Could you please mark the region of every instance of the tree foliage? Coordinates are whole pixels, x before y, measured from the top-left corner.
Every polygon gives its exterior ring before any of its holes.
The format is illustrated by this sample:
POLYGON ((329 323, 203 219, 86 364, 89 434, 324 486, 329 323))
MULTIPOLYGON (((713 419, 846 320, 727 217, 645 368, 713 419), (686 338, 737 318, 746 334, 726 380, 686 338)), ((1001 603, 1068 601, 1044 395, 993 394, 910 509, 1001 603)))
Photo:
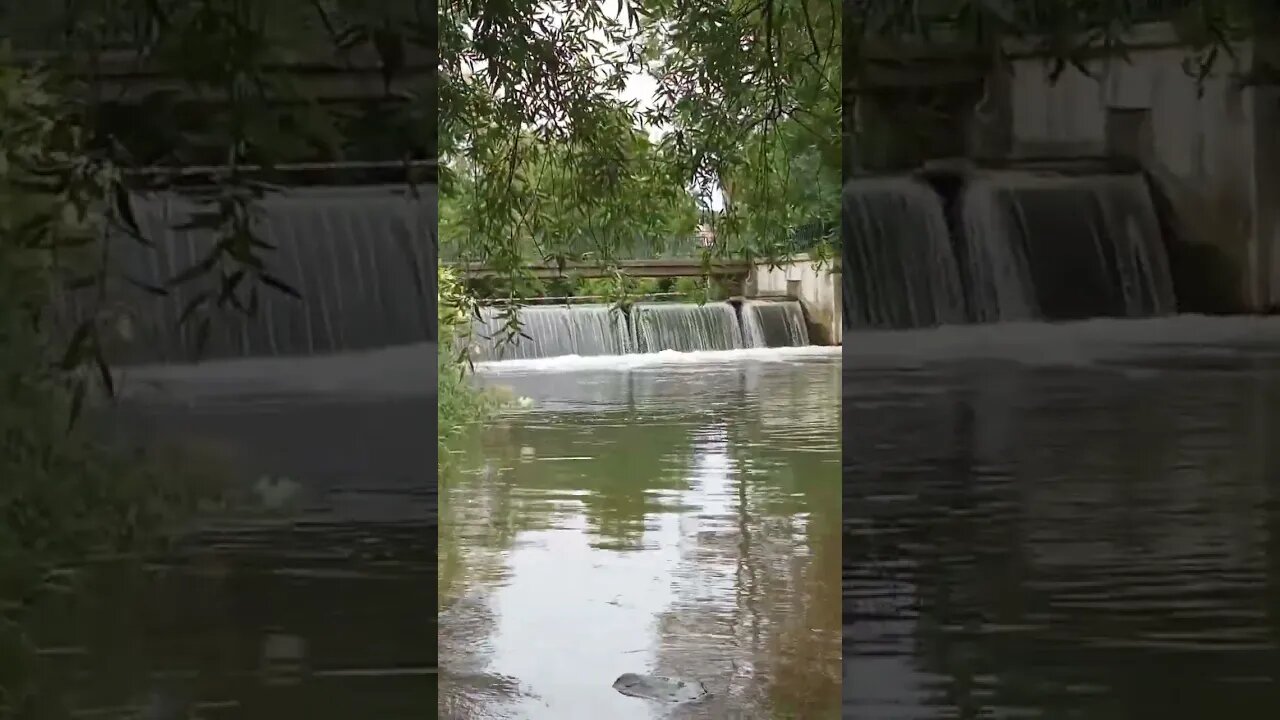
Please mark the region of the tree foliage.
POLYGON ((490 259, 519 251, 522 256, 506 258, 513 267, 523 259, 550 259, 557 262, 612 261, 630 250, 648 250, 657 239, 655 250, 661 251, 662 241, 693 236, 701 216, 693 196, 679 185, 667 181, 662 153, 641 130, 622 127, 618 157, 601 163, 592 148, 566 144, 541 144, 532 135, 523 139, 529 145, 518 155, 518 163, 500 192, 519 209, 498 234, 486 233, 485 210, 495 189, 481 167, 460 157, 451 168, 453 172, 442 209, 440 232, 461 254, 472 259, 490 259))
MULTIPOLYGON (((1185 68, 1191 77, 1203 81, 1220 60, 1234 58, 1238 42, 1256 39, 1267 45, 1280 25, 1280 5, 1268 0, 1031 0, 1012 2, 1005 0, 959 0, 935 3, 904 3, 891 0, 845 0, 847 46, 845 82, 857 82, 869 58, 889 47, 936 45, 973 49, 999 57, 1015 49, 1044 57, 1050 80, 1055 80, 1068 66, 1092 75, 1088 60, 1101 56, 1127 57, 1126 48, 1138 26, 1153 22, 1168 22, 1189 51, 1185 68)), ((1252 69, 1240 69, 1243 75, 1251 75, 1252 69)))
POLYGON ((1067 70, 1096 78, 1113 61, 1125 62, 1143 27, 1158 22, 1171 29, 1185 51, 1182 64, 1186 77, 1202 91, 1209 76, 1228 77, 1241 85, 1274 83, 1280 76, 1274 33, 1280 19, 1280 5, 1260 0, 977 0, 906 3, 883 0, 846 0, 845 7, 844 123, 846 155, 869 167, 896 167, 925 157, 956 154, 966 142, 957 128, 986 94, 985 82, 996 73, 1007 73, 1013 59, 1040 58, 1046 83, 1055 83, 1067 70), (949 78, 935 83, 895 80, 917 70, 918 77, 949 78), (871 107, 871 112, 855 113, 860 104, 871 107), (967 67, 969 81, 956 71, 967 67))
POLYGON ((606 264, 637 237, 671 232, 689 218, 680 194, 717 184, 729 192, 728 210, 715 218, 726 249, 769 253, 791 226, 834 214, 839 158, 839 9, 832 0, 476 0, 80 0, 72 3, 25 7, 15 33, 32 46, 53 47, 53 68, 87 83, 87 90, 75 90, 91 140, 118 167, 212 165, 217 215, 202 219, 220 239, 198 266, 169 279, 171 284, 210 282, 188 321, 199 323, 214 310, 255 308, 266 252, 247 224, 248 207, 279 178, 271 170, 284 162, 442 157, 444 215, 465 219, 465 230, 452 237, 481 259, 513 270, 531 248, 557 258, 591 236, 592 257, 606 264), (357 99, 320 97, 296 70, 301 65, 341 70, 373 65, 380 74, 383 91, 357 99), (103 70, 120 51, 152 79, 145 92, 112 81, 103 70), (624 98, 627 85, 638 72, 655 77, 657 96, 643 105, 624 98))
POLYGON ((638 236, 659 231, 644 203, 666 204, 679 194, 722 186, 728 194, 726 212, 714 218, 725 247, 748 252, 797 223, 834 213, 839 161, 839 13, 836 3, 817 0, 716 1, 712 0, 635 0, 614 5, 593 0, 529 0, 481 3, 451 0, 442 8, 441 157, 471 172, 471 234, 487 262, 509 269, 527 253, 526 239, 538 238, 543 247, 575 238, 604 222, 611 230, 595 253, 604 262, 638 236), (554 156, 559 182, 532 201, 527 168, 554 156), (653 76, 657 90, 649 103, 626 99, 623 92, 635 74, 653 76), (659 139, 647 148, 636 129, 652 131, 659 139), (576 207, 576 217, 566 223, 564 207, 576 207))
POLYGON ((119 181, 118 172, 104 156, 87 145, 91 135, 81 124, 77 106, 53 91, 41 74, 0 63, 0 263, 0 532, 0 718, 46 714, 49 708, 33 704, 38 673, 23 625, 28 609, 46 593, 64 588, 69 576, 53 574, 54 566, 92 554, 134 550, 155 540, 221 490, 221 467, 211 458, 165 452, 165 447, 134 455, 106 445, 92 431, 73 422, 87 400, 90 377, 111 383, 103 347, 114 328, 104 306, 68 338, 60 321, 67 292, 97 288, 105 266, 100 239, 119 181))

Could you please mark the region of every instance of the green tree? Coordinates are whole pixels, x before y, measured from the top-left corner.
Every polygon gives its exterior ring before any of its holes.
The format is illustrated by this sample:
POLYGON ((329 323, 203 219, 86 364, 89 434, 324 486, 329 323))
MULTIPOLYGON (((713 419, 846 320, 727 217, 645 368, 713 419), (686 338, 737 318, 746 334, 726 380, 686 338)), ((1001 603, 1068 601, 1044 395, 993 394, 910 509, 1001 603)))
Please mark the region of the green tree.
MULTIPOLYGON (((563 217, 553 210, 560 202, 594 207, 596 216, 630 216, 634 172, 675 192, 732 186, 727 211, 715 219, 725 246, 749 253, 758 240, 783 231, 799 216, 809 220, 833 209, 838 186, 833 171, 816 184, 811 170, 816 156, 832 169, 839 167, 839 16, 836 4, 801 0, 769 0, 763 3, 653 0, 612 5, 592 0, 526 1, 509 3, 446 2, 442 10, 441 151, 445 158, 464 157, 476 176, 480 210, 473 219, 485 261, 504 269, 519 263, 521 238, 564 233, 563 217), (533 205, 511 190, 523 158, 539 152, 539 145, 560 146, 579 168, 557 190, 558 200, 533 205), (656 77, 656 98, 644 106, 621 97, 628 80, 639 72, 656 77), (657 129, 661 133, 652 164, 635 160, 635 128, 657 129), (818 184, 826 193, 807 193, 818 184)), ((614 247, 630 241, 631 233, 606 242, 614 247)))
MULTIPOLYGON (((856 91, 871 63, 889 53, 942 47, 969 52, 972 62, 1001 63, 1012 49, 1029 50, 1045 58, 1048 79, 1054 81, 1068 66, 1091 75, 1088 60, 1102 56, 1126 57, 1126 42, 1139 24, 1168 21, 1188 50, 1184 69, 1192 79, 1203 80, 1220 60, 1233 58, 1241 41, 1256 41, 1262 51, 1254 67, 1236 69, 1249 82, 1273 82, 1276 76, 1272 43, 1280 23, 1280 5, 1264 0, 1030 0, 1015 3, 998 0, 958 0, 927 5, 879 0, 845 0, 847 62, 844 77, 847 91, 856 91)), ((846 101, 846 111, 855 103, 846 101)))
POLYGON ((76 105, 53 91, 43 75, 0 63, 0 194, 0 439, 0 674, 0 717, 27 717, 40 712, 29 706, 37 675, 31 671, 33 652, 22 628, 28 609, 44 595, 68 582, 52 568, 94 553, 132 551, 164 539, 167 531, 224 490, 217 456, 193 457, 194 447, 175 453, 156 447, 135 455, 104 443, 93 431, 74 422, 90 396, 90 382, 111 383, 103 347, 116 329, 104 307, 74 331, 64 322, 68 293, 94 287, 105 272, 100 242, 110 205, 119 187, 119 171, 90 145, 76 105))
MULTIPOLYGON (((694 216, 687 192, 716 184, 729 189, 730 203, 715 220, 724 247, 751 254, 779 253, 777 237, 798 223, 833 215, 837 190, 840 16, 835 3, 815 0, 636 0, 615 5, 592 0, 307 0, 82 0, 72 4, 24 5, 11 15, 14 38, 46 54, 60 94, 77 100, 87 147, 126 177, 131 170, 152 166, 210 165, 215 211, 200 219, 217 237, 207 256, 152 290, 158 294, 188 283, 203 284, 184 317, 206 336, 210 318, 227 309, 253 313, 260 292, 292 291, 264 270, 269 247, 253 234, 249 207, 283 177, 276 171, 284 162, 442 158, 442 224, 470 255, 516 276, 529 246, 552 258, 583 254, 605 265, 638 239, 684 233, 694 216), (358 101, 329 98, 312 85, 299 66, 345 71, 371 66, 378 70, 382 92, 358 101), (123 54, 152 81, 128 88, 103 70, 123 54), (657 97, 643 106, 622 96, 636 72, 656 77, 657 97)), ((81 347, 104 349, 97 321, 85 324, 81 347)), ((127 202, 104 207, 128 228, 127 202)), ((76 357, 107 368, 111 358, 77 350, 76 357)), ((536 283, 509 282, 512 296, 537 291, 536 283)))
POLYGON ((535 137, 527 136, 528 150, 522 153, 504 194, 518 200, 518 214, 509 218, 499 238, 485 232, 494 225, 483 217, 490 179, 481 174, 484 169, 462 158, 453 159, 442 190, 440 232, 443 246, 460 255, 478 259, 519 252, 515 260, 544 259, 562 262, 596 261, 606 264, 630 251, 662 250, 663 243, 675 238, 688 238, 696 232, 700 212, 690 192, 665 180, 662 154, 638 128, 620 128, 626 142, 619 144, 621 156, 603 164, 593 148, 564 144, 539 145, 535 137), (605 206, 594 192, 613 184, 616 201, 605 206), (538 216, 538 224, 529 223, 528 218, 538 216))

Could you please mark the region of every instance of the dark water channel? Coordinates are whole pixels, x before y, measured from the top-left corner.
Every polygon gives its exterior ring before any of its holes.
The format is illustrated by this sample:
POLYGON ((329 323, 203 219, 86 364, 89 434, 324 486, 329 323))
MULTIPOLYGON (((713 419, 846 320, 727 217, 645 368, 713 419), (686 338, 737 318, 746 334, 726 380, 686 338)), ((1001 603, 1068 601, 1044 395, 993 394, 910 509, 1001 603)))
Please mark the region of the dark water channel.
POLYGON ((1186 317, 1151 321, 1112 321, 863 334, 846 336, 843 386, 845 717, 867 720, 943 718, 1238 719, 1280 717, 1280 342, 1280 322, 1186 317))
POLYGON ((715 352, 712 359, 657 360, 655 356, 541 361, 537 371, 503 363, 483 370, 484 383, 504 386, 533 402, 513 409, 486 429, 473 452, 456 458, 460 472, 444 480, 441 491, 440 562, 441 719, 649 720, 659 718, 827 719, 839 716, 839 557, 838 422, 839 356, 827 348, 715 352), (693 705, 665 706, 619 693, 611 685, 623 673, 648 673, 702 681, 713 695, 693 705))
POLYGON ((251 490, 264 475, 296 491, 262 498, 261 505, 195 531, 171 554, 146 560, 101 560, 80 569, 84 591, 47 602, 34 622, 42 718, 326 718, 433 718, 437 703, 434 604, 436 495, 431 438, 435 433, 434 346, 417 346, 371 353, 306 359, 236 361, 132 371, 126 376, 127 399, 110 418, 124 433, 215 448, 242 487, 251 490))

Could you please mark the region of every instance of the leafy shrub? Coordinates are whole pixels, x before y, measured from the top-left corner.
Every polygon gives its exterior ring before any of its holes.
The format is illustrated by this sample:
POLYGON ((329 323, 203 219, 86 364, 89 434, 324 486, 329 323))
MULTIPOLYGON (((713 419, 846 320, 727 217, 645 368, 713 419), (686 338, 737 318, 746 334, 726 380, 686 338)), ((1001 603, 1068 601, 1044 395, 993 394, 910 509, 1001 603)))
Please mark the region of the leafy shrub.
POLYGON ((478 390, 469 380, 470 364, 468 353, 472 339, 471 321, 476 311, 474 299, 468 294, 451 268, 441 265, 438 269, 438 304, 439 340, 437 356, 438 390, 438 450, 443 461, 447 454, 448 445, 470 425, 487 416, 495 401, 491 396, 478 390))

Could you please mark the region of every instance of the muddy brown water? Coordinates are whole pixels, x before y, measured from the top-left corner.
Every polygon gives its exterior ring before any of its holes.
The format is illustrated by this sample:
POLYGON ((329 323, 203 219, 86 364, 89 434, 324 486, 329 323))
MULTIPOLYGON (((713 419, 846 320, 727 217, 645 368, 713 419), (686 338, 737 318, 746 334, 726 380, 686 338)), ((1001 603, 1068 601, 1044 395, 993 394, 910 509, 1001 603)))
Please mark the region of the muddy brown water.
POLYGON ((248 488, 261 475, 291 478, 301 489, 287 504, 268 513, 261 508, 194 529, 172 553, 145 559, 100 560, 82 567, 83 591, 43 603, 31 624, 39 658, 20 689, 35 693, 35 717, 149 718, 410 718, 433 717, 437 706, 435 601, 436 489, 431 437, 435 434, 434 346, 415 347, 321 358, 216 362, 201 366, 144 368, 125 371, 125 397, 108 420, 126 436, 197 443, 217 450, 237 473, 234 482, 248 488))
POLYGON ((633 358, 611 369, 590 360, 507 365, 482 370, 483 380, 532 399, 529 408, 514 408, 491 424, 441 488, 441 716, 450 720, 481 718, 650 720, 660 718, 834 718, 839 716, 839 548, 838 419, 839 355, 812 349, 718 353, 677 363, 633 358), (626 672, 702 681, 711 696, 690 704, 656 703, 617 692, 612 683, 626 672))
POLYGON ((843 384, 845 717, 863 720, 925 720, 929 718, 1264 719, 1280 717, 1280 336, 1280 323, 1273 319, 1184 317, 1144 321, 1104 321, 847 335, 843 384))

